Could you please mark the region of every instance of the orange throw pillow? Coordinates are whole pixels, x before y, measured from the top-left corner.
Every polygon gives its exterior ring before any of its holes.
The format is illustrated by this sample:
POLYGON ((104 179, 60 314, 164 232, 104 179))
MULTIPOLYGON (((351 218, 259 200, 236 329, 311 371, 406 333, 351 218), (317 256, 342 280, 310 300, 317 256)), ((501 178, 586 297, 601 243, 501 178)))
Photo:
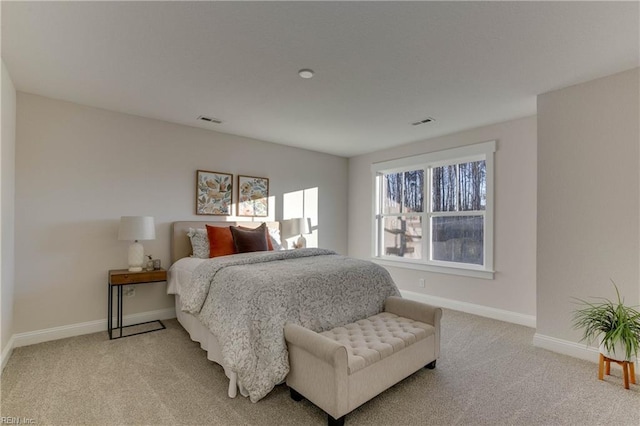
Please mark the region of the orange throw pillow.
POLYGON ((221 227, 206 225, 209 242, 210 253, 209 256, 210 258, 229 255, 236 253, 233 237, 229 227, 221 227))

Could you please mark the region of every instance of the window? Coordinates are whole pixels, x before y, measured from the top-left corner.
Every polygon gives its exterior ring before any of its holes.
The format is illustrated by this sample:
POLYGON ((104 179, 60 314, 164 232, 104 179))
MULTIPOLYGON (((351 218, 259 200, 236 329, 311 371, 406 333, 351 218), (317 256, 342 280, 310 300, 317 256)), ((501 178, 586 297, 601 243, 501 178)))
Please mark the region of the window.
POLYGON ((374 164, 372 168, 375 176, 374 243, 374 257, 384 263, 421 269, 489 278, 493 278, 493 155, 496 143, 493 141, 475 145, 374 164))

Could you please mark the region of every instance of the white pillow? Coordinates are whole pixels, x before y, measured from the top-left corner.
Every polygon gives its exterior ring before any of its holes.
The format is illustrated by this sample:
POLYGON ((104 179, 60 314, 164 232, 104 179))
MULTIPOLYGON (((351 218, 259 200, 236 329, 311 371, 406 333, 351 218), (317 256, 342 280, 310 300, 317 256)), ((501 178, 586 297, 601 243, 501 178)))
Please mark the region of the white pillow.
POLYGON ((283 249, 281 239, 280 233, 279 229, 276 229, 268 228, 269 235, 274 251, 278 251, 283 249))
POLYGON ((208 235, 206 229, 199 228, 195 229, 190 227, 187 233, 190 239, 192 247, 192 253, 191 257, 206 259, 209 259, 210 251, 208 235))

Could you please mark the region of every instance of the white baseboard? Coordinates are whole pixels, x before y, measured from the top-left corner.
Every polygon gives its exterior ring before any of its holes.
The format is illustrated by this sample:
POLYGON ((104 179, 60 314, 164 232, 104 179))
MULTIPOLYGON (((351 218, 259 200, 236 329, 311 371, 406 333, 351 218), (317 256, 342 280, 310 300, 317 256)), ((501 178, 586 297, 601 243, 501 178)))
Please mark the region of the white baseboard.
MULTIPOLYGON (((599 364, 599 349, 594 347, 589 347, 584 344, 577 343, 536 333, 533 339, 533 345, 545 349, 565 355, 599 364)), ((636 378, 640 377, 640 369, 635 368, 636 374, 636 378)), ((635 358, 635 365, 639 366, 640 358, 635 358)))
MULTIPOLYGON (((2 365, 4 368, 5 360, 5 351, 10 354, 13 348, 82 335, 104 331, 107 329, 107 319, 104 319, 46 329, 29 332, 14 334, 11 338, 7 348, 3 352, 2 365)), ((174 307, 164 309, 128 315, 124 316, 123 321, 124 325, 134 324, 147 321, 171 319, 176 317, 174 307)))
POLYGON ((7 343, 6 347, 2 350, 1 357, 1 365, 0 372, 3 371, 6 364, 13 351, 15 338, 15 334, 14 336, 13 334, 7 343))
POLYGON ((531 315, 526 315, 510 311, 464 302, 414 292, 406 290, 400 290, 402 296, 408 299, 422 302, 438 306, 445 308, 464 312, 498 320, 534 328, 536 327, 536 317, 531 315))
POLYGON ((536 333, 533 338, 533 345, 545 349, 558 353, 580 359, 590 361, 595 363, 599 363, 599 350, 593 347, 589 347, 583 344, 556 338, 536 333))

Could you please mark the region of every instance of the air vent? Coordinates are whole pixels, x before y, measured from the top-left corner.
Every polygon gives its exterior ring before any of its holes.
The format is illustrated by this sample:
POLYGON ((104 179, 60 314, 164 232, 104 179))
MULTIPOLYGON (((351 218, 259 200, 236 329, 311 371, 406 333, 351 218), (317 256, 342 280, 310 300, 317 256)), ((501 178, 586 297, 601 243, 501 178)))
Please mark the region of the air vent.
POLYGON ((201 116, 198 117, 198 121, 199 120, 211 123, 220 124, 222 123, 222 121, 218 119, 201 115, 201 116))
POLYGON ((424 119, 416 122, 410 123, 414 126, 416 126, 428 123, 435 121, 434 118, 430 117, 428 117, 424 119))

